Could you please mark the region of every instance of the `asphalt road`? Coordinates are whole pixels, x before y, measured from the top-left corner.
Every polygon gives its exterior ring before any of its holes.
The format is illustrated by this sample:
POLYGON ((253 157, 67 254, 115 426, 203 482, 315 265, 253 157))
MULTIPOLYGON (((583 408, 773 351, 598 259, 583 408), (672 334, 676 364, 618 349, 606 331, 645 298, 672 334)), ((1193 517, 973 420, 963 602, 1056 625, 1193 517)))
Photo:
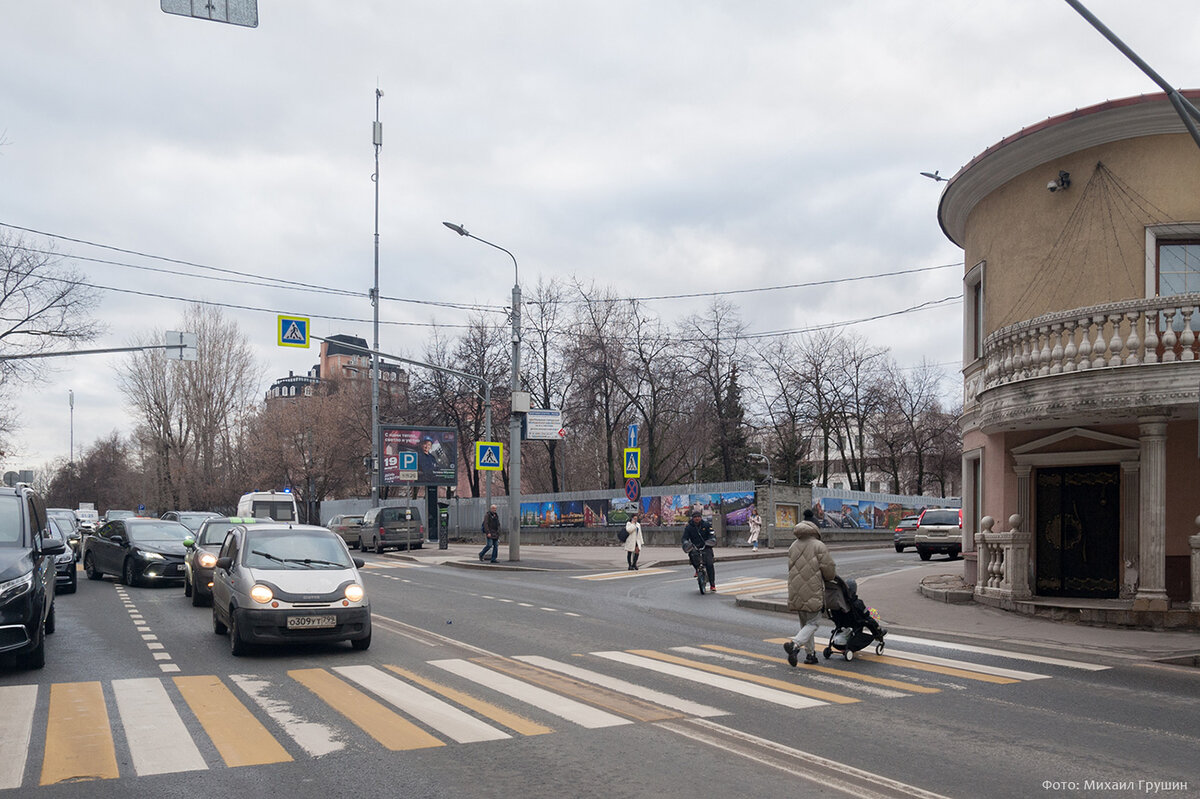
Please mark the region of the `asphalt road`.
MULTIPOLYGON (((719 594, 700 596, 689 567, 603 572, 521 572, 404 564, 367 553, 365 576, 376 623, 371 650, 356 653, 348 645, 263 649, 235 659, 212 629, 209 609, 192 607, 179 586, 140 588, 80 580, 78 594, 58 597, 58 630, 49 640, 47 667, 30 673, 0 667, 0 785, 23 797, 233 796, 246 791, 302 797, 613 797, 930 796, 975 797, 1200 795, 1199 675, 1182 669, 1103 665, 913 639, 892 640, 881 657, 866 650, 850 663, 836 655, 814 667, 789 668, 780 645, 796 628, 788 616, 736 607, 732 597, 741 592, 779 590, 786 564, 780 559, 718 564, 719 594)), ((841 573, 860 577, 896 568, 894 553, 878 549, 837 553, 841 573)))

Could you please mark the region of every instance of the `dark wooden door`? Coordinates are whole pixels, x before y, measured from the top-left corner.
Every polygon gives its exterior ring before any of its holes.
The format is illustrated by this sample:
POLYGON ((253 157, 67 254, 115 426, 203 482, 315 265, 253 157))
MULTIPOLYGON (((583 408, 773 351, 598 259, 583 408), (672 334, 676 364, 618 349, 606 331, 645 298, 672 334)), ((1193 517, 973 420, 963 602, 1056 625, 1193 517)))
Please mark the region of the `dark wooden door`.
POLYGON ((1120 556, 1120 468, 1116 465, 1043 468, 1037 469, 1036 520, 1036 594, 1050 596, 1092 598, 1116 598, 1119 592, 1120 556))

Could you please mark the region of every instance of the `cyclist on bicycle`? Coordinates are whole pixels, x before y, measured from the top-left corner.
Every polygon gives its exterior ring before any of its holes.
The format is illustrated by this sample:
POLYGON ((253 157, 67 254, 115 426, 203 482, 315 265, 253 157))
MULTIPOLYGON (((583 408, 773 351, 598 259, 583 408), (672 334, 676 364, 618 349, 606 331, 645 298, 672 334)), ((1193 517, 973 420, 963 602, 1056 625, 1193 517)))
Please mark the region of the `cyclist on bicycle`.
POLYGON ((703 520, 701 510, 697 508, 692 511, 691 519, 684 529, 682 540, 684 550, 688 552, 689 557, 698 577, 701 567, 706 571, 710 590, 716 592, 715 579, 715 572, 713 548, 717 542, 710 522, 703 520))

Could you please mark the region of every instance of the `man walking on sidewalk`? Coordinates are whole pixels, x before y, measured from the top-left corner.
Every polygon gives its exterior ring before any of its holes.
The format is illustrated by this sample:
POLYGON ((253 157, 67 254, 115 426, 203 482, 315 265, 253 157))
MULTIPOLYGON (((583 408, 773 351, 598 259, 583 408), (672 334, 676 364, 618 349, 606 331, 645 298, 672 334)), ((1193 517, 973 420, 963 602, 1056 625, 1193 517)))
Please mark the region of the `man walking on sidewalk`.
POLYGON ((805 664, 817 664, 814 639, 824 602, 824 583, 833 580, 836 573, 834 560, 820 537, 820 531, 816 524, 807 518, 794 526, 793 533, 796 539, 791 545, 788 555, 788 609, 797 612, 801 626, 799 631, 784 646, 789 664, 795 668, 801 648, 806 651, 805 664))
POLYGON ((482 530, 485 535, 485 544, 479 555, 479 559, 482 563, 490 548, 491 553, 490 562, 496 564, 498 555, 498 542, 500 531, 500 522, 497 510, 497 505, 492 504, 482 523, 482 530))

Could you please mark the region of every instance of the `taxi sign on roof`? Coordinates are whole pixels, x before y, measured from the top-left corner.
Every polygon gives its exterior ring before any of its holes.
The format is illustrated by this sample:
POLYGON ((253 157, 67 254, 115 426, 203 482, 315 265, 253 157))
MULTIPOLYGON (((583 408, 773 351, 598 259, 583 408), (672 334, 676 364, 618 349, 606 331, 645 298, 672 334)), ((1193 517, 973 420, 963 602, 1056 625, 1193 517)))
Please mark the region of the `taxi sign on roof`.
POLYGON ((278 346, 309 348, 309 318, 279 315, 277 324, 278 346))

